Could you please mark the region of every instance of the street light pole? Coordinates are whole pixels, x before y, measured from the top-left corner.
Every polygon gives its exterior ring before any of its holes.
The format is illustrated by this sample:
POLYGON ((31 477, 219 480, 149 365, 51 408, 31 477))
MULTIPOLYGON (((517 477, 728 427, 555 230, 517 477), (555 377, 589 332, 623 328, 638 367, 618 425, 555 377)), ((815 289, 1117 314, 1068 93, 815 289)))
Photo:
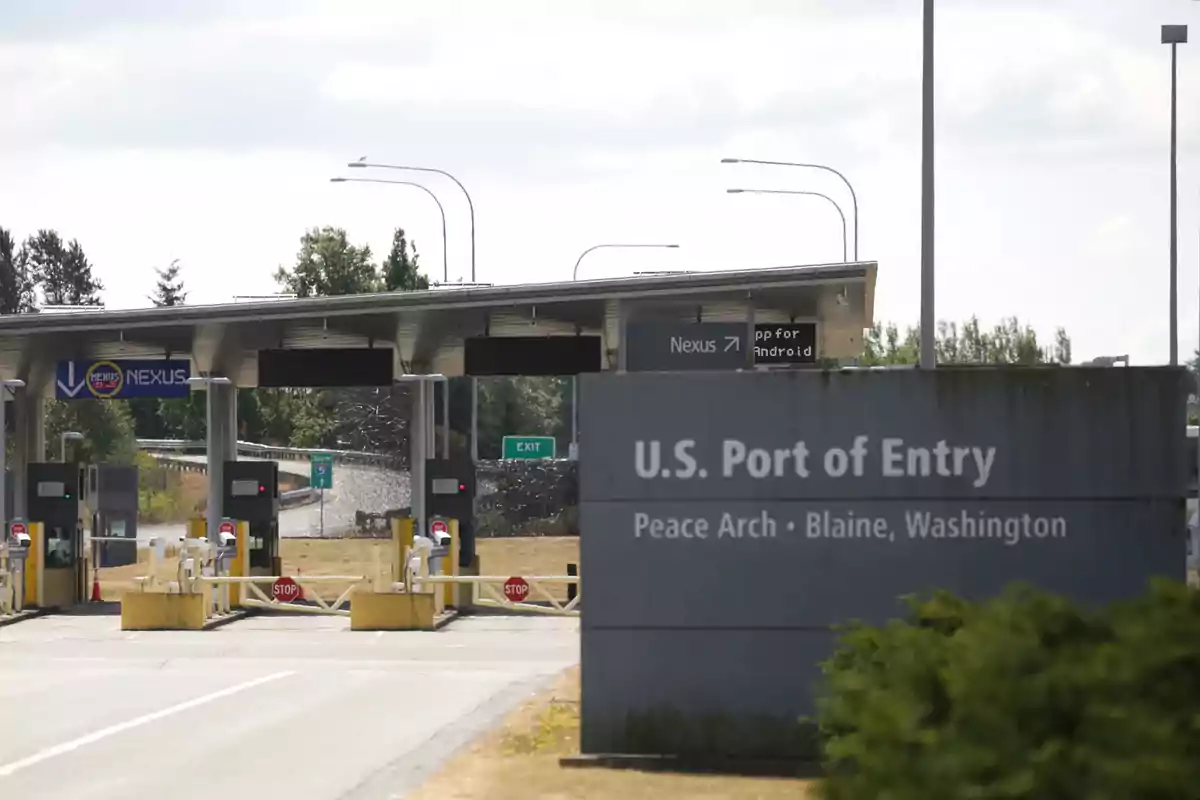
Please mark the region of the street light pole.
POLYGON ((412 181, 390 180, 386 179, 334 177, 330 179, 330 183, 346 183, 350 182, 361 183, 370 183, 396 185, 415 187, 423 191, 433 199, 439 209, 441 220, 441 228, 443 244, 443 283, 448 283, 448 256, 446 214, 443 206, 434 192, 422 184, 412 181))
POLYGON ((933 370, 936 366, 935 331, 936 322, 935 301, 935 180, 934 45, 934 0, 924 0, 923 15, 922 125, 921 226, 921 253, 920 368, 933 370))
MULTIPOLYGON (((679 244, 625 243, 604 243, 591 246, 583 251, 578 257, 573 269, 572 281, 577 280, 580 263, 588 254, 600 249, 612 248, 621 249, 651 248, 666 249, 679 249, 679 244)), ((578 376, 571 376, 572 401, 571 438, 570 449, 572 457, 577 457, 578 449, 578 376)), ((622 341, 620 345, 623 351, 626 342, 622 341)))
MULTIPOLYGON (((427 167, 385 164, 368 162, 365 156, 358 161, 350 162, 346 165, 351 168, 378 168, 439 174, 453 181, 463 193, 468 203, 470 218, 471 260, 471 282, 476 284, 476 261, 475 216, 472 198, 462 182, 449 172, 440 169, 427 167)), ((478 462, 478 378, 471 376, 471 390, 472 396, 470 425, 471 429, 471 456, 473 464, 478 462)))
POLYGON ((631 244, 616 243, 606 243, 604 244, 598 244, 588 248, 581 253, 574 265, 572 280, 577 280, 579 266, 583 259, 590 253, 600 249, 611 248, 629 249, 644 248, 669 249, 679 249, 679 244, 673 244, 629 243, 631 244))
POLYGON ((753 189, 732 188, 725 191, 729 194, 772 194, 789 195, 812 196, 824 199, 833 205, 839 214, 842 227, 843 263, 847 261, 847 225, 845 215, 840 205, 829 196, 819 192, 795 190, 753 189))
POLYGON ((853 225, 854 230, 853 243, 853 260, 858 261, 859 217, 856 193, 852 185, 843 173, 832 167, 821 164, 792 162, 774 161, 755 159, 731 158, 723 158, 720 163, 733 164, 742 163, 816 169, 831 173, 840 179, 850 192, 852 203, 853 225))
POLYGON ((377 168, 439 174, 453 181, 463 193, 468 203, 470 218, 471 259, 471 282, 476 283, 476 252, 475 229, 475 214, 472 198, 463 184, 452 174, 441 169, 416 166, 395 165, 369 162, 363 160, 350 162, 346 165, 351 168, 377 168))
POLYGON ((1178 365, 1178 279, 1177 258, 1178 254, 1177 239, 1177 46, 1187 42, 1187 25, 1163 25, 1161 29, 1161 42, 1171 46, 1170 119, 1169 234, 1169 317, 1170 352, 1169 363, 1173 366, 1178 365))
POLYGON ((10 392, 15 398, 16 389, 25 388, 25 381, 17 379, 0 380, 0 523, 3 527, 0 537, 0 541, 6 540, 9 535, 7 497, 8 487, 7 462, 6 458, 7 450, 7 434, 6 403, 10 392))

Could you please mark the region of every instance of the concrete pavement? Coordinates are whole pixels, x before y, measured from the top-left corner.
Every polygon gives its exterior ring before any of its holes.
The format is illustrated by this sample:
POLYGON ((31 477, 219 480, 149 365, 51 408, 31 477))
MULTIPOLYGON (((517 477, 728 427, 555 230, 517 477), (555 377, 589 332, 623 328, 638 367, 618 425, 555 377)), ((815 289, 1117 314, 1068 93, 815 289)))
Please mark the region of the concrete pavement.
POLYGON ((182 800, 267 796, 295 800, 372 800, 404 797, 460 747, 578 659, 577 619, 482 617, 461 620, 437 633, 351 633, 343 617, 261 616, 208 632, 121 633, 118 618, 51 616, 0 629, 0 796, 7 800, 125 800, 136 797, 182 800))

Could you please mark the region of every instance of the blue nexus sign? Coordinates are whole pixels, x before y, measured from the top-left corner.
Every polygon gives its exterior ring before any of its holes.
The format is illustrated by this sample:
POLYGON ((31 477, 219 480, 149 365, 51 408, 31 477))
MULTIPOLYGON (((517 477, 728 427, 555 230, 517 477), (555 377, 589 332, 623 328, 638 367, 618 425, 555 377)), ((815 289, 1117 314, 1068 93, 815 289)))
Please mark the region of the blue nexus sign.
POLYGON ((188 396, 190 389, 187 381, 191 372, 189 360, 75 360, 57 362, 55 396, 65 400, 153 398, 180 398, 188 396))

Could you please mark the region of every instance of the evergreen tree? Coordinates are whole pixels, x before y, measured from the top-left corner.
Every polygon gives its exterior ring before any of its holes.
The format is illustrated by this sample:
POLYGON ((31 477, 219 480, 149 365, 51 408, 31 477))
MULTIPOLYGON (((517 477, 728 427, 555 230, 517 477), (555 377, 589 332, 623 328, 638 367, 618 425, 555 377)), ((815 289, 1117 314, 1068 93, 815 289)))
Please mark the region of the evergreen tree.
POLYGON ((30 274, 40 287, 45 305, 99 305, 103 286, 93 275, 92 266, 78 241, 74 239, 66 246, 56 231, 42 229, 26 240, 23 249, 30 274))
POLYGON ((429 279, 419 271, 419 258, 414 243, 408 241, 403 228, 396 228, 393 234, 392 248, 382 266, 384 288, 388 291, 410 291, 429 289, 429 279))
POLYGON ((185 304, 187 295, 181 275, 181 267, 177 258, 164 268, 156 268, 157 279, 154 292, 148 299, 157 307, 173 307, 185 304))
POLYGON ((78 240, 72 240, 67 249, 64 261, 64 269, 68 290, 67 303, 77 305, 100 305, 102 301, 100 294, 104 289, 103 284, 93 275, 93 266, 87 258, 78 240))
POLYGON ((28 268, 28 257, 24 248, 17 249, 15 240, 10 231, 0 227, 0 314, 24 313, 36 310, 36 300, 34 282, 28 268))

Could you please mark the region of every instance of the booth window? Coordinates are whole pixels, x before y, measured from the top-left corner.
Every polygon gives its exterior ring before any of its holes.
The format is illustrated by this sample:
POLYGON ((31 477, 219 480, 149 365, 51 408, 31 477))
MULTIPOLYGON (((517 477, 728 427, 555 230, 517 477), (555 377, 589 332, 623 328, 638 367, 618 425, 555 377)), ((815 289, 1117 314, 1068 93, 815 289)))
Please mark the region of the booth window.
POLYGON ((74 551, 76 538, 73 531, 70 527, 46 525, 44 529, 44 555, 46 568, 64 568, 71 567, 75 562, 76 555, 74 551))

